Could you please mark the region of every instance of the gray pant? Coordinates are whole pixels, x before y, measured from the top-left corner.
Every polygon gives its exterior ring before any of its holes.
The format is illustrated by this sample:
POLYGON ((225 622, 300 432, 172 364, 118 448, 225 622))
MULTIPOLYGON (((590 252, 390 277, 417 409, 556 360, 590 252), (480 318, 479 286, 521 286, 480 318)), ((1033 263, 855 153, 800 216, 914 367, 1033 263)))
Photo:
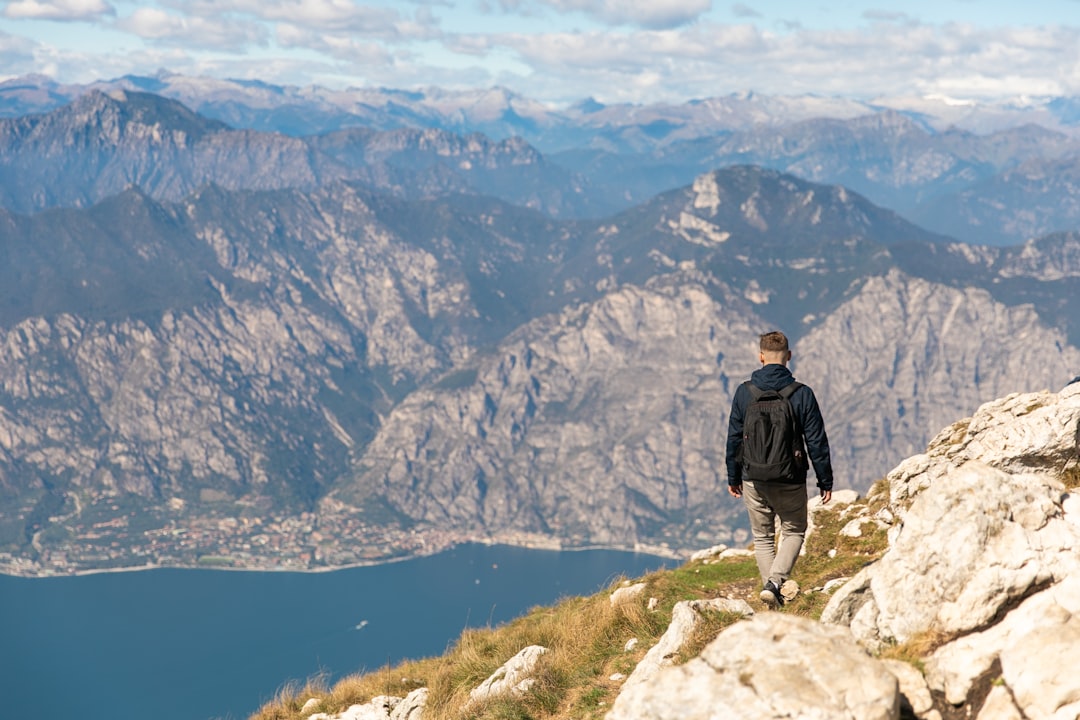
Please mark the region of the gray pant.
POLYGON ((808 498, 805 484, 762 483, 743 482, 743 499, 747 508, 754 542, 756 560, 763 583, 773 581, 778 588, 788 579, 802 546, 807 527, 807 510, 808 498), (780 517, 781 539, 779 553, 775 548, 776 517, 780 517))

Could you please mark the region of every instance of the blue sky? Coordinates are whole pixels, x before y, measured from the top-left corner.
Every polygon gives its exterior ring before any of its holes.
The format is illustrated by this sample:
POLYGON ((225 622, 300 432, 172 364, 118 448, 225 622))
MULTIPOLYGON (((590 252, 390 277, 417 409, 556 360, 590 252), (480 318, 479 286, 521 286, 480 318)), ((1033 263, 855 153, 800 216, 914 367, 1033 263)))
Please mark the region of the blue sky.
POLYGON ((966 0, 910 1, 902 4, 855 0, 779 0, 771 2, 691 0, 165 0, 133 3, 116 0, 0 0, 0 79, 40 72, 63 82, 82 82, 128 74, 151 75, 161 70, 188 75, 257 79, 291 85, 482 88, 499 85, 540 100, 561 104, 591 96, 605 102, 674 102, 747 91, 784 95, 815 94, 868 99, 884 95, 930 95, 979 100, 1055 95, 1080 95, 1080 0, 1030 0, 1026 3, 966 0))

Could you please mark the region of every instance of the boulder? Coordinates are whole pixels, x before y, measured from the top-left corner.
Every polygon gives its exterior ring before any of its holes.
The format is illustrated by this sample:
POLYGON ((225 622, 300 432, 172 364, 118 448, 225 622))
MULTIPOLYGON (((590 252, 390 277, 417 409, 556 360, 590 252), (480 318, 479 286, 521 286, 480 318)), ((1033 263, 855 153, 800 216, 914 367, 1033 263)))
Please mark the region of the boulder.
POLYGON ((647 681, 631 685, 628 681, 607 716, 607 720, 678 720, 794 718, 829 720, 897 720, 901 701, 896 677, 880 662, 869 656, 844 629, 781 613, 767 613, 734 625, 722 632, 698 657, 683 665, 660 668, 647 681))
POLYGON ((976 720, 1025 720, 1013 701, 1010 692, 1003 686, 999 685, 992 688, 986 698, 976 720))
MULTIPOLYGON (((943 693, 948 703, 959 704, 965 701, 977 679, 995 671, 995 663, 1000 664, 1000 680, 1009 688, 1011 696, 1027 717, 1054 717, 1059 710, 1080 700, 1080 673, 1062 672, 1062 668, 1080 668, 1080 577, 1071 577, 1027 599, 987 630, 963 636, 939 648, 926 659, 926 674, 930 687, 943 693)), ((1071 717, 1078 717, 1080 708, 1073 707, 1071 717)))
POLYGON ((903 661, 890 659, 886 659, 882 661, 886 668, 897 678, 901 699, 901 711, 921 720, 942 720, 939 712, 933 708, 933 698, 927 682, 923 675, 917 668, 903 661))
POLYGON ((1005 609, 1080 569, 1080 527, 1067 515, 1063 504, 1069 496, 1060 482, 1050 475, 1013 475, 972 460, 934 481, 931 489, 916 496, 881 560, 865 568, 832 596, 822 615, 822 622, 847 625, 858 640, 873 650, 893 642, 903 643, 930 629, 948 636, 977 631, 996 621, 1005 609))
POLYGON ((1016 394, 983 404, 972 417, 955 423, 941 431, 930 443, 925 453, 909 457, 887 475, 890 487, 890 501, 894 511, 901 515, 917 495, 937 480, 970 461, 975 460, 1012 474, 1026 474, 1034 471, 1060 474, 1069 463, 1075 463, 1080 445, 1080 382, 1066 386, 1060 393, 1047 392, 1016 394))
POLYGON ((722 553, 728 549, 727 545, 721 544, 694 552, 690 558, 690 562, 711 560, 719 557, 722 553))
POLYGON ((423 716, 429 693, 428 688, 422 687, 411 692, 399 703, 394 708, 390 716, 390 720, 420 720, 423 716))
POLYGON ((628 688, 644 684, 656 675, 660 668, 673 665, 677 655, 702 621, 704 612, 731 612, 750 617, 755 613, 746 601, 719 598, 710 600, 683 601, 676 604, 672 611, 672 619, 667 630, 636 666, 623 687, 624 692, 628 688))
MULTIPOLYGON (((366 703, 353 705, 341 713, 333 715, 326 713, 317 713, 309 716, 307 720, 421 720, 429 693, 428 688, 418 688, 403 698, 391 696, 376 696, 366 703)), ((301 714, 306 713, 321 702, 316 698, 311 698, 302 707, 301 714)))
POLYGON ((646 588, 646 583, 637 583, 632 585, 621 587, 612 592, 609 598, 610 603, 612 607, 616 607, 620 605, 634 600, 642 596, 646 588))
POLYGON ((549 651, 545 647, 534 645, 525 648, 504 664, 479 686, 470 691, 470 701, 475 702, 485 700, 491 697, 507 693, 520 696, 527 692, 535 682, 533 675, 540 658, 549 651))
POLYGON ((387 696, 376 696, 366 703, 353 705, 340 714, 332 715, 325 713, 318 713, 310 716, 307 720, 392 720, 394 709, 401 703, 402 698, 387 696))

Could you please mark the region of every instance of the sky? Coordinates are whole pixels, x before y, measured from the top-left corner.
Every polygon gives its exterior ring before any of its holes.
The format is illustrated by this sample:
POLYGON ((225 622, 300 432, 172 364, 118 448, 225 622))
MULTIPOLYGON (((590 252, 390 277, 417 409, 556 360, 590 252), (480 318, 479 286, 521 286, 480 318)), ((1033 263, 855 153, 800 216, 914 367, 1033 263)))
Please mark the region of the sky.
POLYGON ((568 103, 591 97, 602 102, 677 102, 742 92, 782 95, 810 94, 867 99, 884 96, 929 96, 981 101, 1054 96, 1080 96, 1080 0, 915 0, 888 4, 872 0, 778 0, 769 2, 704 0, 165 0, 131 3, 118 0, 0 0, 0 80, 39 72, 66 84, 164 72, 198 76, 250 79, 295 86, 483 89, 500 86, 545 103, 568 103))

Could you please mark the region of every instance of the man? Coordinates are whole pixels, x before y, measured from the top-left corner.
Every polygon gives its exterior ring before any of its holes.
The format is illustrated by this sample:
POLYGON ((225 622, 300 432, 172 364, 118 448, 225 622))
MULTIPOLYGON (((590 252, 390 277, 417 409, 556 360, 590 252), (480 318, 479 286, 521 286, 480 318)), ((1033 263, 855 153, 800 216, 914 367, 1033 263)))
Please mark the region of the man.
MULTIPOLYGON (((764 586, 759 598, 771 607, 781 607, 785 601, 779 590, 788 579, 802 546, 807 526, 806 462, 793 462, 793 477, 754 481, 741 452, 744 441, 744 423, 749 405, 761 391, 780 391, 796 382, 787 366, 792 357, 786 336, 779 331, 761 334, 759 358, 762 367, 752 373, 750 382, 739 385, 734 396, 730 416, 726 452, 729 492, 733 497, 742 498, 747 509, 754 541, 756 559, 764 586), (778 515, 781 522, 781 542, 778 552, 775 546, 775 519, 778 515), (758 390, 747 387, 751 382, 758 390)), ((803 441, 814 469, 824 505, 832 498, 833 477, 828 440, 818 403, 811 388, 797 383, 788 399, 795 422, 795 434, 802 436, 796 447, 802 451, 803 441)))

